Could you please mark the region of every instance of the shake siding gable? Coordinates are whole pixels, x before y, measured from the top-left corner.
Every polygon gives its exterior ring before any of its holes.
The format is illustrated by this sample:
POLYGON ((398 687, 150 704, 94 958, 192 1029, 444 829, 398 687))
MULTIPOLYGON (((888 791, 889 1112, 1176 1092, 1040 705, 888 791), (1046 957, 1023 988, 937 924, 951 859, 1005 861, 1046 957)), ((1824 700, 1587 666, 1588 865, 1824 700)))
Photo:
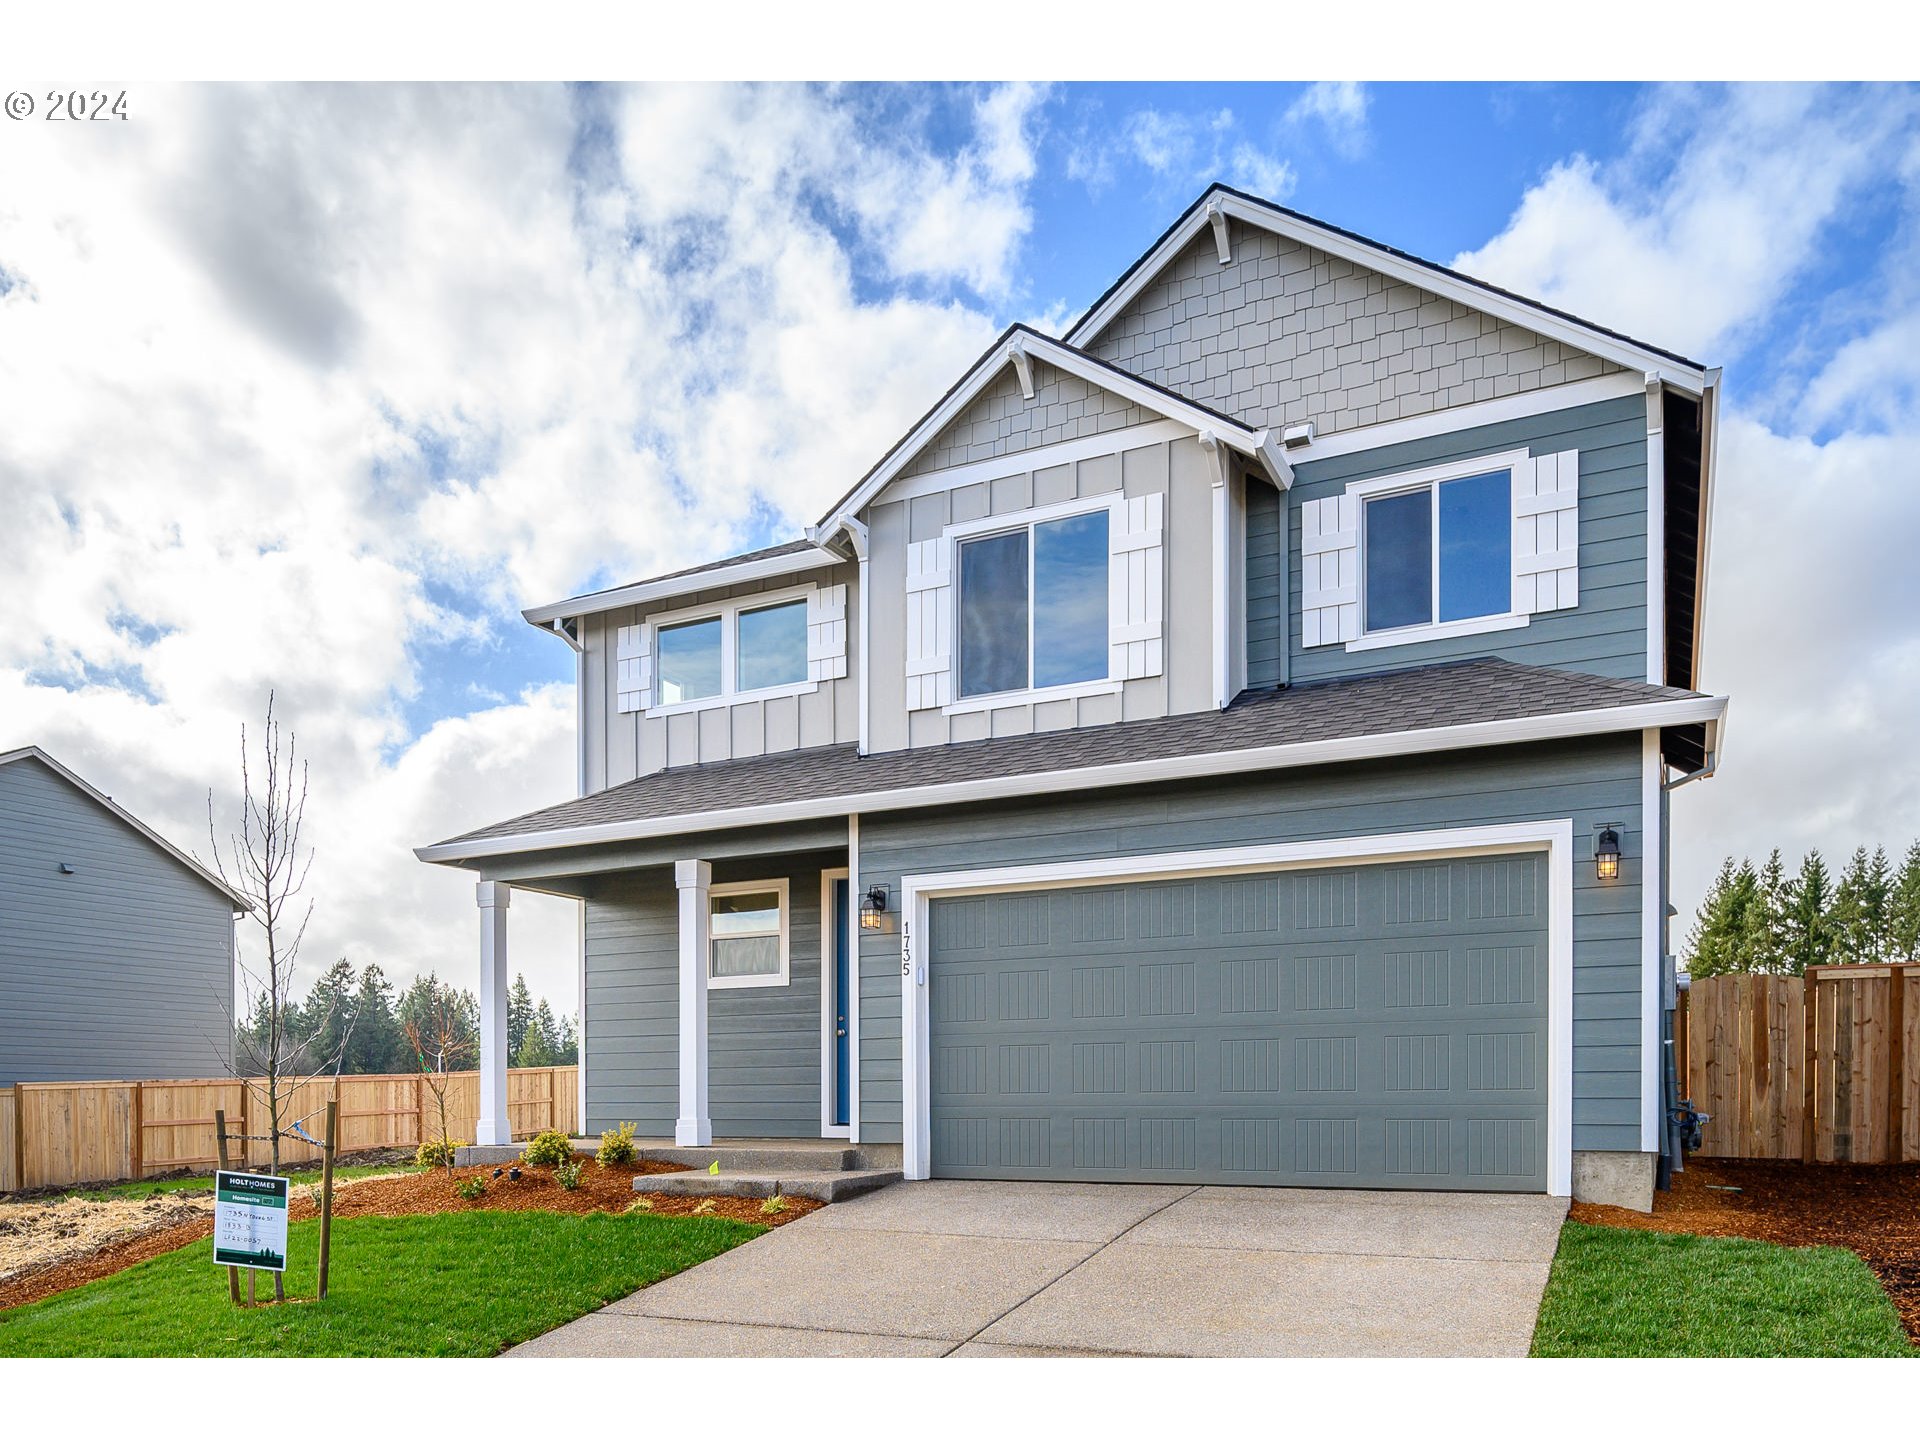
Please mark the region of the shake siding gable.
POLYGON ((1091 354, 1258 428, 1312 421, 1321 436, 1617 372, 1620 367, 1479 311, 1256 227, 1235 223, 1232 229, 1232 261, 1221 265, 1211 231, 1204 231, 1094 340, 1091 354))
POLYGON ((232 1000, 233 908, 231 900, 35 759, 27 758, 0 767, 0 1083, 131 1078, 178 1078, 218 1073, 230 1051, 228 1016, 232 1000), (73 875, 58 873, 62 862, 73 865, 73 875))

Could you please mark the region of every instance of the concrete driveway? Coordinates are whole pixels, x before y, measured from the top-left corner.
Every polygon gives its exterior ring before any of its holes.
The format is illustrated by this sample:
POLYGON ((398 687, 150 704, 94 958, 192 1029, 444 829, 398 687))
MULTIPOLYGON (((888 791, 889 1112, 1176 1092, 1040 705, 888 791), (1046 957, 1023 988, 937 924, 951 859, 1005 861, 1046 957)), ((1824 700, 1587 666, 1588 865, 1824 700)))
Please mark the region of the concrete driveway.
POLYGON ((1375 1356, 1525 1355, 1567 1203, 1545 1197, 1170 1186, 932 1181, 902 1184, 822 1210, 521 1346, 515 1356, 1009 1356, 1016 1355, 1375 1356))

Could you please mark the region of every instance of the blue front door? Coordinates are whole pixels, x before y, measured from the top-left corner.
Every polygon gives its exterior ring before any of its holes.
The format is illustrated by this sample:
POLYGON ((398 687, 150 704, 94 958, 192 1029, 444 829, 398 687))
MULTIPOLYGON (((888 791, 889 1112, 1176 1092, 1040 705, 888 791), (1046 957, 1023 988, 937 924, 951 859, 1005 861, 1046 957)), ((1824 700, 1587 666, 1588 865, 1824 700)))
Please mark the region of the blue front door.
POLYGON ((850 1118, 850 1069, 849 1002, 851 975, 850 950, 851 922, 849 880, 841 879, 834 881, 833 1003, 835 1018, 833 1080, 833 1113, 835 1126, 847 1126, 850 1118))

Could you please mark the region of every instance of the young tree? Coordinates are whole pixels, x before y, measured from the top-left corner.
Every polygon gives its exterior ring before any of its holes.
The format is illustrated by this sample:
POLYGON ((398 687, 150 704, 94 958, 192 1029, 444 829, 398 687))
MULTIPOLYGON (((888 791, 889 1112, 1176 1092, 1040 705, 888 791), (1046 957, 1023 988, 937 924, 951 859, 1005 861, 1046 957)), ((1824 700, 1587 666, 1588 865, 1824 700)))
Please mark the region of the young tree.
MULTIPOLYGON (((301 900, 314 853, 301 839, 309 779, 292 731, 284 732, 274 714, 274 696, 268 694, 258 774, 249 756, 246 726, 240 730, 241 792, 238 833, 230 832, 224 852, 219 840, 212 791, 208 795, 209 834, 214 866, 225 883, 246 901, 264 953, 251 963, 236 952, 242 1001, 256 1023, 238 1029, 239 1044, 230 1069, 249 1078, 248 1089, 265 1101, 270 1174, 280 1172, 280 1141, 301 1118, 289 1115, 290 1080, 300 1074, 334 1069, 339 1057, 317 1048, 314 1035, 330 1029, 332 1012, 316 1019, 309 1005, 303 1027, 291 995, 299 948, 314 909, 311 899, 301 900)), ((275 1299, 284 1299, 284 1280, 275 1272, 275 1299)))
POLYGON ((432 990, 403 1022, 404 1033, 426 1086, 434 1101, 438 1128, 435 1138, 442 1144, 445 1166, 451 1171, 454 1167, 448 1120, 448 1095, 454 1073, 463 1069, 477 1050, 471 1027, 465 1025, 458 997, 428 977, 432 990))
MULTIPOLYGON (((518 1056, 525 1045, 534 1016, 534 1002, 523 974, 517 974, 508 994, 507 1005, 507 1050, 509 1057, 518 1056)), ((515 1064, 526 1063, 515 1060, 515 1064)))

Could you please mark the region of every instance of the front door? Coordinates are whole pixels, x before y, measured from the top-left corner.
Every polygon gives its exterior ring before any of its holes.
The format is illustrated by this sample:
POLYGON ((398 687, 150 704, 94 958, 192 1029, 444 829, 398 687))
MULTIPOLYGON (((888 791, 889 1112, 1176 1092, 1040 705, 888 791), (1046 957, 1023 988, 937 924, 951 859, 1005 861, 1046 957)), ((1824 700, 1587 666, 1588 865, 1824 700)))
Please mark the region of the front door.
POLYGON ((831 1110, 834 1125, 844 1127, 850 1124, 850 1066, 849 1003, 851 979, 850 937, 852 921, 849 880, 841 877, 833 882, 833 908, 834 914, 830 995, 833 1019, 831 1074, 831 1110))

